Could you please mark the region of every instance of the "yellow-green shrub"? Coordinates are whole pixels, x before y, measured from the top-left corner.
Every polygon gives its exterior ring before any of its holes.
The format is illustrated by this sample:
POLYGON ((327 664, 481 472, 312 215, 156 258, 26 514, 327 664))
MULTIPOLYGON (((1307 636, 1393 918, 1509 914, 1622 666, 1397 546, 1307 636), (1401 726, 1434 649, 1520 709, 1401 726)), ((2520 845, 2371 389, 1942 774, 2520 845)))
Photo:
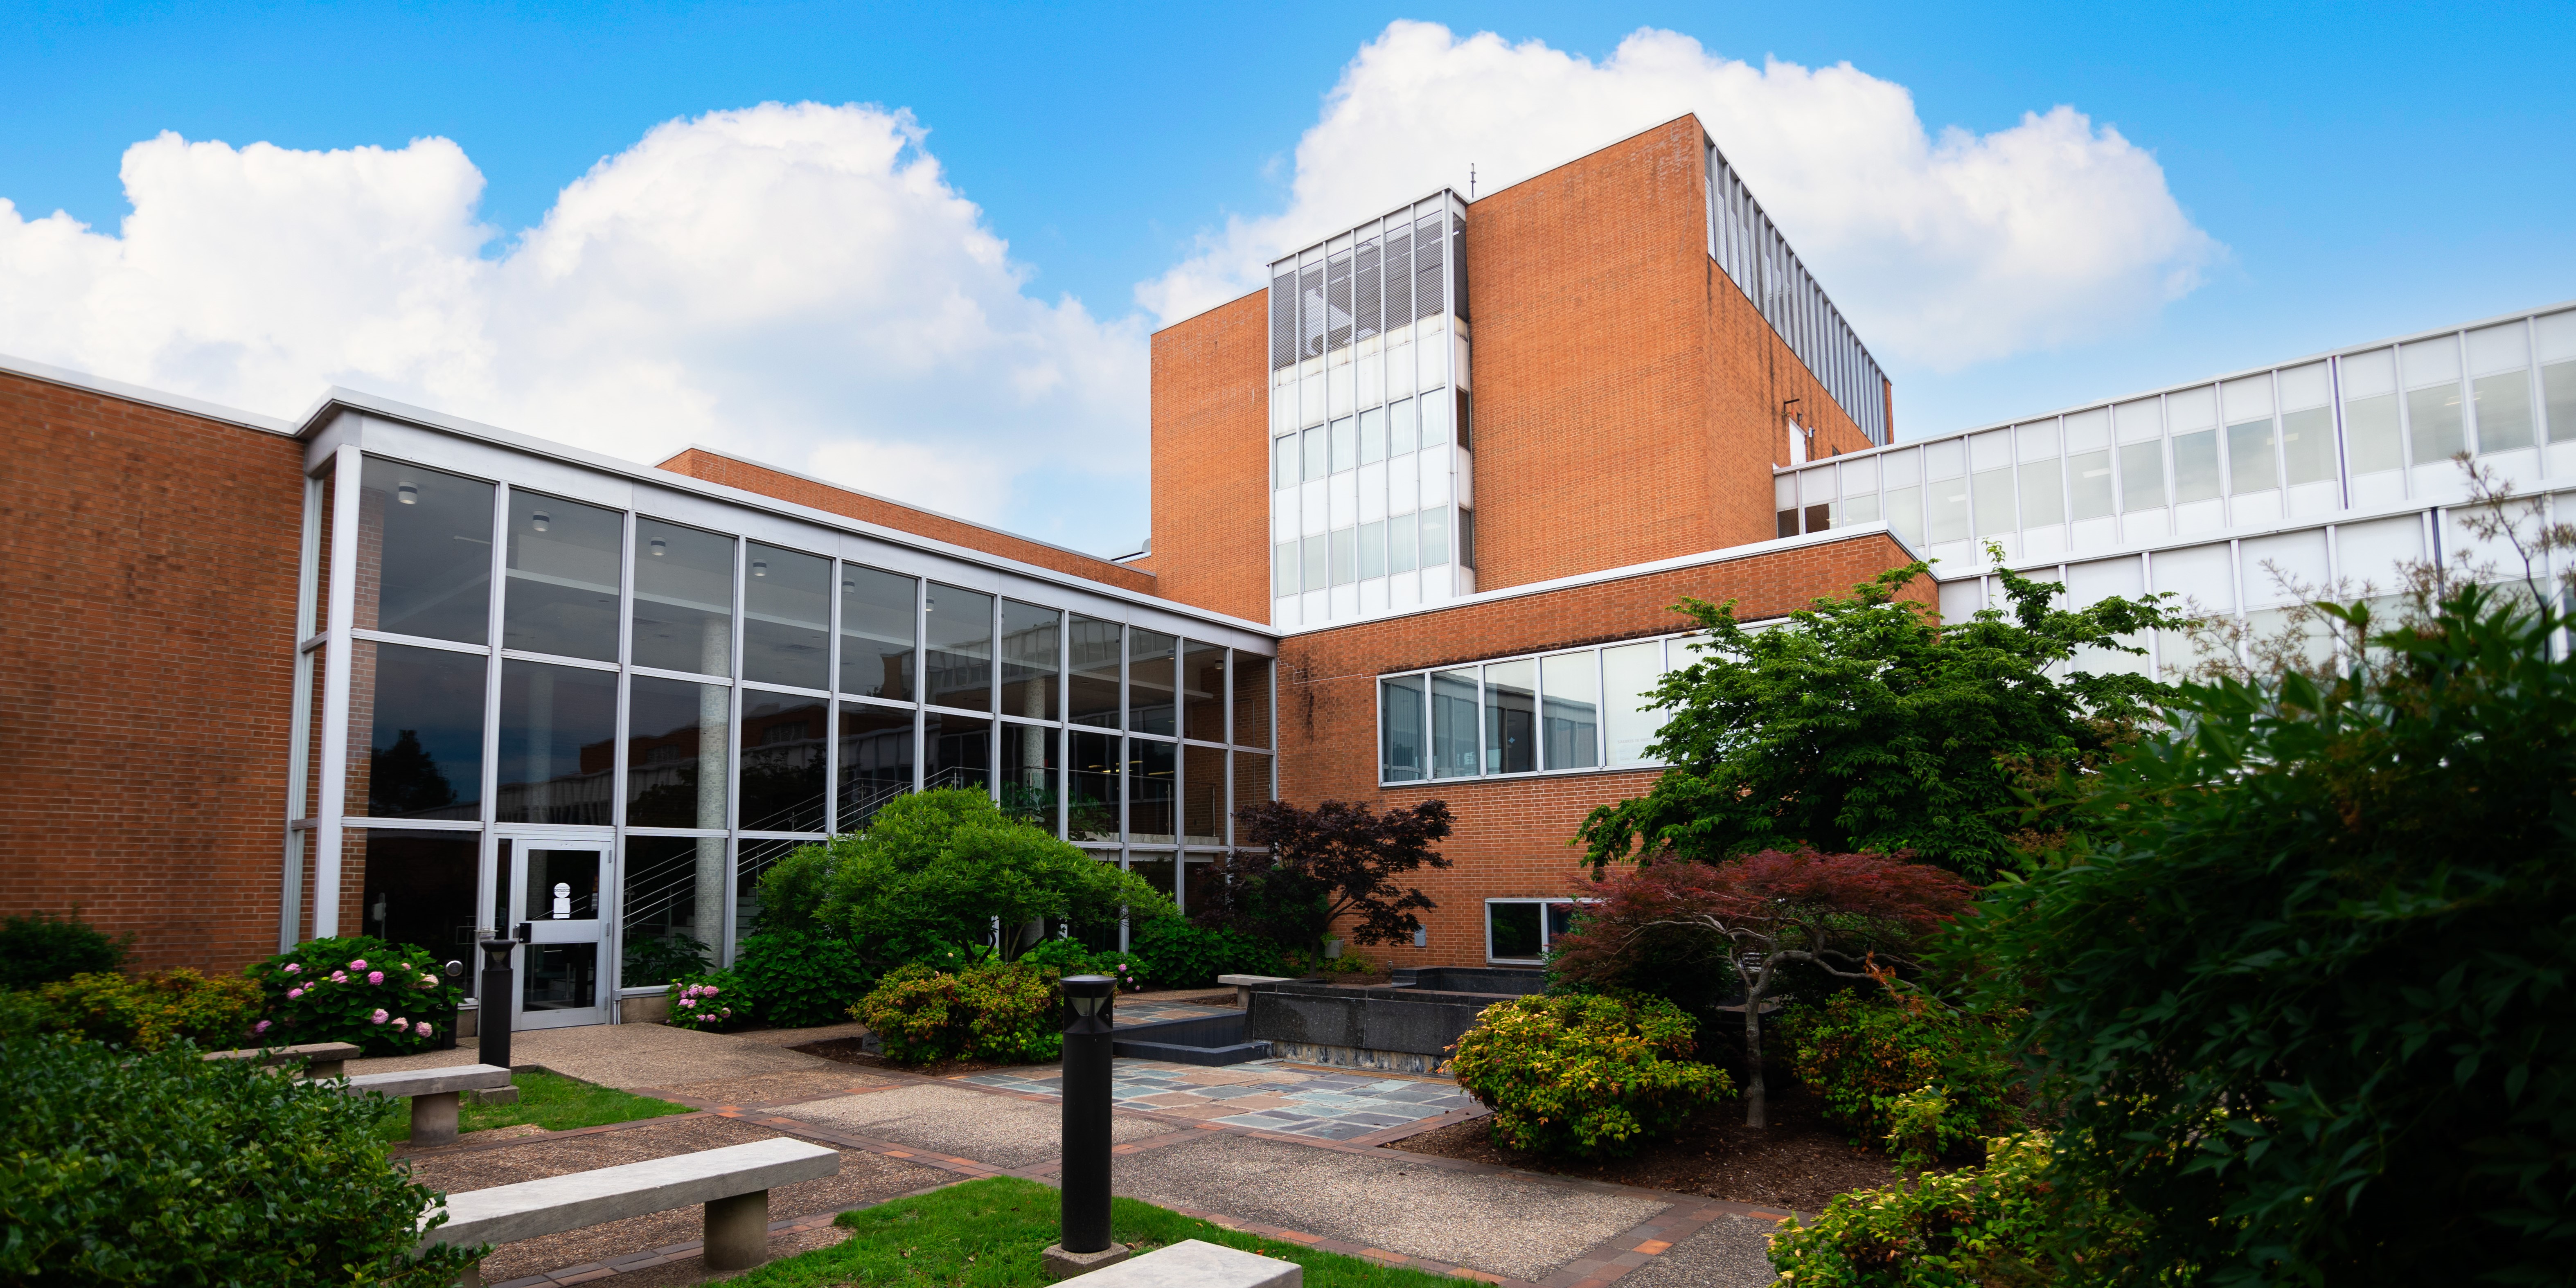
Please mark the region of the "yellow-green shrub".
POLYGON ((1062 1055, 1056 969, 978 961, 948 973, 913 963, 888 972, 874 990, 848 1012, 878 1037, 886 1057, 904 1063, 921 1064, 950 1059, 971 1059, 1007 1063, 1041 1063, 1062 1055))
POLYGON ((240 976, 206 976, 186 967, 135 977, 106 972, 84 973, 37 989, 44 1027, 99 1041, 146 1050, 157 1050, 183 1038, 206 1047, 229 1048, 244 1040, 264 1001, 260 988, 240 976))
POLYGON ((2068 1188, 2048 1171, 2056 1153, 2049 1132, 2033 1131, 1988 1139, 1986 1166, 1922 1175, 1911 1183, 1836 1195, 1812 1222, 1784 1221, 1771 1237, 1769 1257, 1776 1271, 1799 1288, 1949 1288, 2161 1282, 2172 1276, 2135 1279, 2131 1260, 2142 1225, 2136 1212, 2111 1205, 2097 1192, 2068 1188))
POLYGON ((1522 997, 1486 1008, 1456 1046, 1452 1070, 1461 1087, 1494 1110, 1489 1128, 1496 1143, 1515 1149, 1590 1157, 1631 1154, 1639 1137, 1672 1129, 1711 1103, 1735 1094, 1726 1071, 1694 1062, 1693 1021, 1673 1003, 1647 995, 1522 997))

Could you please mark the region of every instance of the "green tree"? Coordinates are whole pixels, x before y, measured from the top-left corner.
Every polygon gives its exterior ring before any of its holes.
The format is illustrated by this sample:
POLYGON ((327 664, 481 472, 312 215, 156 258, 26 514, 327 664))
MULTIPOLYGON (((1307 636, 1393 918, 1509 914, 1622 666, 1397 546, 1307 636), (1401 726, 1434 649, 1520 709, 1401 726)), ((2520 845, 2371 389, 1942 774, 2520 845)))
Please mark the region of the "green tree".
POLYGON ((1945 624, 1926 606, 1897 596, 1927 568, 1918 561, 1856 587, 1852 597, 1821 599, 1782 622, 1749 629, 1724 605, 1687 598, 1679 608, 1702 626, 1701 659, 1664 677, 1653 704, 1671 713, 1650 753, 1671 765, 1645 796, 1594 809, 1579 835, 1596 870, 1616 858, 1670 855, 1713 862, 1766 849, 1901 852, 1982 882, 2022 847, 2024 785, 2097 757, 2132 731, 2170 689, 2135 673, 2069 669, 2084 650, 2139 654, 2123 637, 2181 622, 2152 595, 2140 602, 2111 597, 2076 611, 2050 605, 2062 587, 2000 572, 2008 606, 1945 624))
MULTIPOLYGON (((2082 803, 2100 822, 2030 877, 1998 883, 1958 938, 1996 992, 2032 1005, 2026 1055, 2064 1095, 2062 1144, 2081 1187, 2100 1183, 2153 1218, 2148 1264, 2197 1267, 2213 1283, 2566 1283, 2576 1262, 2576 724, 2576 662, 2552 651, 2565 617, 2473 585, 2450 593, 2433 617, 2365 635, 2369 649, 2326 684, 2298 672, 2187 689, 2170 725, 2107 765, 2082 803)), ((2357 605, 2329 610, 2351 627, 2368 621, 2357 605)))

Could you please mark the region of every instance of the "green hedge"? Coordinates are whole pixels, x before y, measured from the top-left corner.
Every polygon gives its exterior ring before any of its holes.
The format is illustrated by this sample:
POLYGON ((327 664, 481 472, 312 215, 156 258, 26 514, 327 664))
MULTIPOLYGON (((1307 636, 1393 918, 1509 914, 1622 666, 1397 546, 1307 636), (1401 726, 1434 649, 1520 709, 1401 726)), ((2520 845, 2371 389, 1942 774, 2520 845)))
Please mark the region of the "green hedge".
POLYGON ((821 931, 769 930, 750 935, 740 943, 732 970, 759 1021, 775 1027, 800 1028, 834 1023, 846 1019, 849 1008, 867 994, 874 980, 857 947, 844 937, 821 931))
POLYGON ((83 974, 116 972, 123 964, 132 935, 112 939, 79 919, 77 906, 69 917, 57 917, 41 911, 0 921, 0 990, 26 990, 83 974))
POLYGON ((1131 929, 1130 946, 1154 970, 1157 985, 1179 988, 1211 987, 1218 975, 1232 973, 1271 975, 1289 975, 1278 947, 1235 930, 1201 927, 1179 917, 1161 917, 1138 922, 1131 929))
POLYGON ((1495 1142, 1513 1149, 1588 1157, 1629 1155, 1641 1138, 1670 1131, 1710 1104, 1736 1094, 1726 1071, 1692 1061, 1694 1021, 1669 1001, 1641 994, 1525 997, 1487 1007, 1456 1045, 1453 1073, 1461 1087, 1493 1110, 1490 1131, 1495 1142))

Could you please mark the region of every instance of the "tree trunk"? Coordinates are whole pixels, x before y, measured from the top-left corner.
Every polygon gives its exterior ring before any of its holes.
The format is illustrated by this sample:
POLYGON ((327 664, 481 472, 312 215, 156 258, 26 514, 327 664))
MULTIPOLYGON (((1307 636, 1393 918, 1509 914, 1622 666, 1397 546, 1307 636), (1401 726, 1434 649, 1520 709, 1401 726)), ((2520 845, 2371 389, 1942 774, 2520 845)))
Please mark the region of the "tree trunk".
POLYGON ((1747 1084, 1743 1092, 1746 1112, 1745 1125, 1751 1128, 1767 1128, 1764 1062, 1761 1040, 1760 1007, 1761 995, 1755 990, 1748 989, 1746 998, 1745 1031, 1748 1072, 1747 1084))

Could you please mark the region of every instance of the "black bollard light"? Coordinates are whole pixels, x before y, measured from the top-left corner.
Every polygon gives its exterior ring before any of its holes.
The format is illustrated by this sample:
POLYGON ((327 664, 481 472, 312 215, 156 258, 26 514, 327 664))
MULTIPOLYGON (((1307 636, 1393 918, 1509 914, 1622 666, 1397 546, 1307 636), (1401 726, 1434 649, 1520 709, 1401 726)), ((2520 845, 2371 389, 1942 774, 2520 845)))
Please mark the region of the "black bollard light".
POLYGON ((485 956, 480 978, 478 1029, 479 1063, 505 1069, 510 1068, 511 1050, 510 1000, 514 981, 509 955, 522 943, 516 938, 485 938, 477 941, 485 956))
POLYGON ((1106 976, 1084 975, 1064 978, 1062 986, 1070 1014, 1063 1032, 1061 1166, 1061 1242, 1044 1253, 1047 1269, 1060 1279, 1124 1260, 1127 1250, 1111 1241, 1111 1078, 1115 981, 1106 976))

